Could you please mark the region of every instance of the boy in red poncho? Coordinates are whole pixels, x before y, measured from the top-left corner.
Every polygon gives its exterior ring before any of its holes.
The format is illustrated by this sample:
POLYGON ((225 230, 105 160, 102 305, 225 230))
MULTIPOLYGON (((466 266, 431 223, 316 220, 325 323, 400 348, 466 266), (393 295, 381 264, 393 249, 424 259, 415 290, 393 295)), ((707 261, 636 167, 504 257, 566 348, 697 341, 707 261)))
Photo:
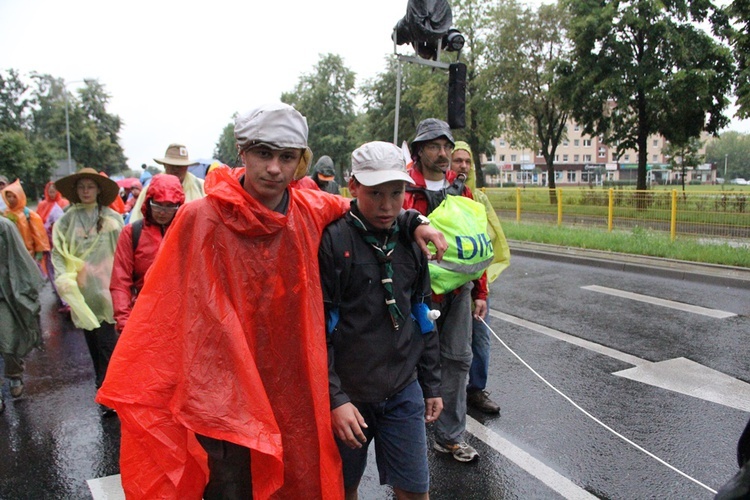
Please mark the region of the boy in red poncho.
MULTIPOLYGON (((128 498, 342 498, 343 492, 340 460, 331 429, 322 295, 316 256, 323 228, 346 212, 350 202, 340 197, 310 190, 287 189, 291 179, 304 175, 311 159, 305 118, 289 105, 279 103, 263 106, 236 118, 235 135, 244 169, 217 168, 207 177, 205 198, 186 204, 178 213, 168 232, 111 360, 107 377, 96 400, 117 410, 122 425, 121 464, 122 484, 128 498)), ((446 246, 444 238, 432 228, 421 226, 424 235, 437 242, 440 256, 446 246)))

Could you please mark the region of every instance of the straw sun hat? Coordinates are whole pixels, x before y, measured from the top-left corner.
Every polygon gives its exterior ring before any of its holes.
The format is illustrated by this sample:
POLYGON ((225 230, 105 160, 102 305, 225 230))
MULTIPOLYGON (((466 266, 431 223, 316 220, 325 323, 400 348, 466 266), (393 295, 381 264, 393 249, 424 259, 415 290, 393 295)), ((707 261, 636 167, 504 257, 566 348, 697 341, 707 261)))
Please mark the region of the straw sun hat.
POLYGON ((101 191, 96 199, 101 205, 108 206, 113 202, 118 195, 119 191, 119 187, 115 182, 100 174, 94 169, 86 167, 73 174, 60 179, 55 182, 55 186, 60 193, 72 203, 80 203, 76 188, 76 184, 79 179, 91 179, 97 184, 101 191))

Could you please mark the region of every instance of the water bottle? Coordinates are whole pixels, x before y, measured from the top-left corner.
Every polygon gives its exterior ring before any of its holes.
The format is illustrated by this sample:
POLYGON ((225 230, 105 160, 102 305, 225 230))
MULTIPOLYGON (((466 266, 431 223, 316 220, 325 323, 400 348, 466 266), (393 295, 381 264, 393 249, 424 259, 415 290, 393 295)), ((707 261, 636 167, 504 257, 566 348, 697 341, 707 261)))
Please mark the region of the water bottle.
POLYGON ((435 329, 435 325, 434 321, 438 319, 440 315, 440 311, 436 310, 430 310, 426 303, 422 302, 422 303, 413 304, 411 313, 418 323, 422 334, 426 334, 431 332, 435 329))

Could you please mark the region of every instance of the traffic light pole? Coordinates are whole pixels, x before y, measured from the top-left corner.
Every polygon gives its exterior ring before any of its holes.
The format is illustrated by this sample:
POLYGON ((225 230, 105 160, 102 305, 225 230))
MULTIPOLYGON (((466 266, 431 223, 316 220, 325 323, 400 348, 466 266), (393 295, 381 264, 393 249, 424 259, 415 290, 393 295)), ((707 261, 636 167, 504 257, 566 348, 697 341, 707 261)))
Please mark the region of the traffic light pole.
POLYGON ((395 114, 394 133, 393 143, 398 146, 398 132, 400 113, 401 88, 402 74, 402 62, 413 63, 440 69, 449 70, 450 68, 450 64, 439 61, 435 61, 412 56, 401 55, 396 52, 395 43, 394 46, 394 52, 397 57, 397 71, 396 94, 395 114))

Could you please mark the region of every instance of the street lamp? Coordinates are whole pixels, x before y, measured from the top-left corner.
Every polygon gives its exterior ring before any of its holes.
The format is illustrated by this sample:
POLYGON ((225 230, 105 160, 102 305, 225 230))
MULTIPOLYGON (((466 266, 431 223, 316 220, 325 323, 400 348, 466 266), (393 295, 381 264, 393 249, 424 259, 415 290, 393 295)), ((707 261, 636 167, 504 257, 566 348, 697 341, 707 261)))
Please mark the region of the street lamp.
POLYGON ((66 140, 67 144, 67 152, 68 174, 73 174, 72 167, 71 149, 70 140, 69 115, 68 110, 67 85, 75 83, 85 83, 87 80, 82 80, 66 82, 63 79, 63 92, 65 107, 66 140))
POLYGON ((726 184, 727 180, 727 164, 728 154, 729 153, 725 154, 725 158, 724 173, 724 179, 723 183, 726 184))

